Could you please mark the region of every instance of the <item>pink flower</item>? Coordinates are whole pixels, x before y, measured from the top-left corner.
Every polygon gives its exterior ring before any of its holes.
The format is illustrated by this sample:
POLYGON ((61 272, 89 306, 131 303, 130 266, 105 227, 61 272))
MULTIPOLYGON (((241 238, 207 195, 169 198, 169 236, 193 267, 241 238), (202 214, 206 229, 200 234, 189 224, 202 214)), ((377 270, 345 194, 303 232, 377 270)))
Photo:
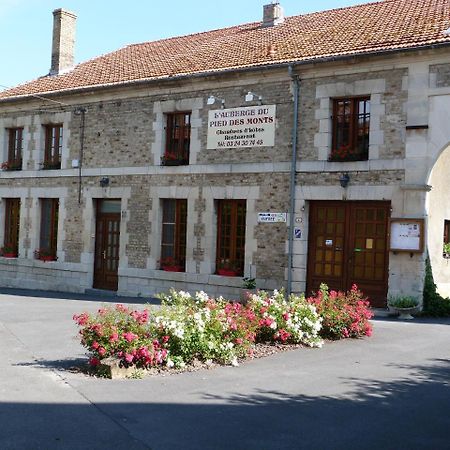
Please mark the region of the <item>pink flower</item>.
POLYGON ((97 350, 100 356, 104 356, 106 352, 106 349, 103 347, 99 347, 98 350, 97 350))
POLYGON ((92 345, 90 346, 94 349, 98 349, 99 347, 99 343, 97 341, 93 341, 92 345))
POLYGON ((92 332, 93 330, 99 337, 103 336, 103 328, 102 324, 98 323, 91 325, 92 332))
POLYGON ((134 311, 130 313, 131 317, 133 317, 134 320, 140 324, 145 324, 148 320, 148 310, 144 310, 142 313, 138 311, 134 311))
POLYGON ((117 332, 113 332, 110 337, 109 340, 111 343, 116 342, 118 341, 119 337, 118 338, 118 334, 117 332))
POLYGON ((123 333, 122 335, 127 342, 131 342, 137 338, 138 336, 135 334, 131 332, 125 332, 127 333, 123 333))
POLYGON ((94 357, 92 357, 91 359, 90 357, 89 364, 92 366, 96 366, 100 364, 100 360, 98 358, 94 357))
POLYGON ((73 315, 73 320, 78 324, 76 325, 82 326, 86 325, 89 319, 90 318, 88 313, 85 312, 79 315, 73 315))
POLYGON ((125 356, 125 361, 128 363, 132 363, 134 358, 135 357, 131 354, 126 353, 125 356))

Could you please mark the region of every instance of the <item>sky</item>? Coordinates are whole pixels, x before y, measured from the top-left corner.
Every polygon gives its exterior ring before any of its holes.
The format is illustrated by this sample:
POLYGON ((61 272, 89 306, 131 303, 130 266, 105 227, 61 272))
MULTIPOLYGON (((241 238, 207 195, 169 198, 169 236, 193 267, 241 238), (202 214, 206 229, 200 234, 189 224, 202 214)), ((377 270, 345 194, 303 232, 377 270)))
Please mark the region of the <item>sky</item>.
MULTIPOLYGON (((75 56, 75 62, 79 63, 120 48, 128 44, 150 41, 262 20, 263 5, 269 3, 269 0, 228 0, 224 1, 204 0, 172 0, 168 1, 146 0, 0 0, 0 90, 31 80, 48 73, 50 67, 53 9, 62 8, 75 12, 78 17, 75 56)), ((286 16, 295 15, 370 2, 366 0, 280 0, 286 16)))

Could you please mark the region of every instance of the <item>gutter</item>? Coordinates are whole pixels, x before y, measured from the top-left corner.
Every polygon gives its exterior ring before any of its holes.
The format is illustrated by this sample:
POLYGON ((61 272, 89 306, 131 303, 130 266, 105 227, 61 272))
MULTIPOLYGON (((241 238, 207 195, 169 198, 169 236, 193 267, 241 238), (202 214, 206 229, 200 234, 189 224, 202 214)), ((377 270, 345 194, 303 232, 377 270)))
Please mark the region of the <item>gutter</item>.
POLYGON ((235 67, 207 71, 198 73, 177 75, 172 76, 168 75, 158 77, 118 82, 106 84, 97 84, 55 91, 39 92, 0 99, 0 103, 17 102, 35 97, 37 95, 45 95, 50 97, 57 96, 68 95, 87 92, 94 90, 108 90, 122 87, 146 85, 163 81, 181 81, 187 79, 203 78, 216 75, 223 75, 231 73, 242 73, 253 72, 275 68, 288 68, 291 66, 307 65, 320 63, 344 61, 361 56, 361 57, 374 55, 381 56, 404 52, 406 53, 423 50, 427 50, 450 46, 450 42, 422 45, 412 47, 400 48, 385 50, 376 50, 364 52, 355 52, 343 55, 333 55, 303 60, 293 60, 277 63, 260 65, 241 68, 235 67))
POLYGON ((295 208, 296 175, 297 153, 298 128, 300 83, 299 76, 294 73, 293 65, 288 65, 288 72, 293 84, 293 115, 292 138, 292 151, 290 177, 290 194, 289 217, 289 226, 288 231, 289 235, 288 240, 288 264, 287 268, 288 272, 287 281, 287 297, 292 293, 293 252, 294 240, 295 208))

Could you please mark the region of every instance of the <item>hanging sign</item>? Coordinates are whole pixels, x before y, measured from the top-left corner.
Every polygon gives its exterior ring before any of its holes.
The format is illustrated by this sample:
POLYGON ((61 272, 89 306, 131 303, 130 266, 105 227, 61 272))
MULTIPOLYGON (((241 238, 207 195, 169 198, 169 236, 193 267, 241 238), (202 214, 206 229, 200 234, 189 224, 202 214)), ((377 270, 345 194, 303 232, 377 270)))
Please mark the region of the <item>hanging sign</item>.
POLYGON ((390 250, 393 251, 419 252, 423 252, 424 228, 424 219, 404 219, 391 219, 390 240, 390 250))
POLYGON ((287 213, 277 213, 265 212, 262 212, 258 213, 258 222, 261 223, 279 223, 286 222, 287 220, 287 213))
POLYGON ((275 132, 276 105, 261 105, 256 106, 226 109, 220 109, 210 110, 208 116, 207 141, 207 149, 224 149, 254 147, 267 147, 274 146, 275 132))

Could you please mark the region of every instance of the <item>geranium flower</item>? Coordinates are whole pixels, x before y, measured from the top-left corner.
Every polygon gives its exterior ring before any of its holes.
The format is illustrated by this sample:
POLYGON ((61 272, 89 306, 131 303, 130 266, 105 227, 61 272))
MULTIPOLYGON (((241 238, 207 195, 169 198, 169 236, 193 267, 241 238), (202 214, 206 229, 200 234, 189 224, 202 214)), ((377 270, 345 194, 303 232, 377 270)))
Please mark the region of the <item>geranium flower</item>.
POLYGON ((135 334, 131 332, 127 332, 122 334, 123 338, 128 342, 132 342, 134 340, 138 338, 139 337, 135 334))

